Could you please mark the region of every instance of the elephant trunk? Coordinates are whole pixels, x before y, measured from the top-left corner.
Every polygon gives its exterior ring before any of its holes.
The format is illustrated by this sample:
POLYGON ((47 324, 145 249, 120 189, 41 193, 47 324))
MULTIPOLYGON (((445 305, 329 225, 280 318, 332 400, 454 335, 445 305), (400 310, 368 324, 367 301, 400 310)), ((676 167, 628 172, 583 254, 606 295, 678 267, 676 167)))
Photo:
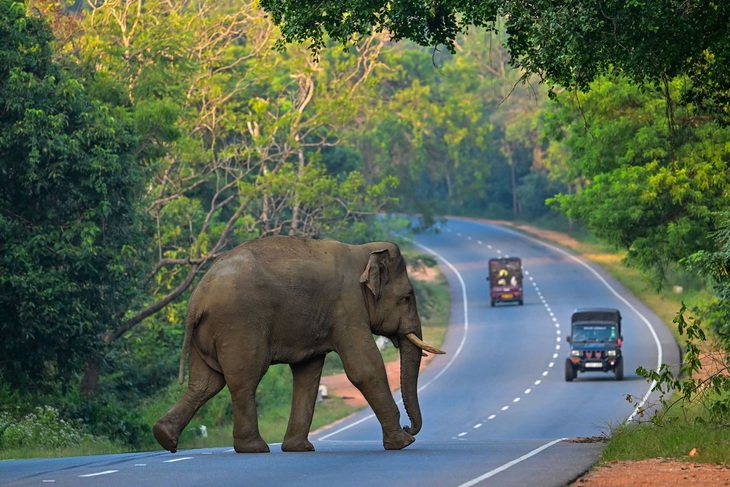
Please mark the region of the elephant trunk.
POLYGON ((402 398, 405 409, 412 425, 404 427, 404 430, 415 436, 420 430, 422 426, 422 418, 417 393, 417 384, 421 361, 422 354, 422 350, 410 340, 401 340, 400 353, 400 366, 401 374, 400 381, 402 398))

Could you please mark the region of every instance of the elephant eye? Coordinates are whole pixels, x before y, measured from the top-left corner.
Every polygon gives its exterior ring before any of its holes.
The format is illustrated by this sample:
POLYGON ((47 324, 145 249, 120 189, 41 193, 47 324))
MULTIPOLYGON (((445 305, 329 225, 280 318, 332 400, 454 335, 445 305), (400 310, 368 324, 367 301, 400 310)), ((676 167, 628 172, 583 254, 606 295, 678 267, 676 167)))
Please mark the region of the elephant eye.
POLYGON ((411 294, 407 295, 402 298, 401 299, 402 303, 406 304, 410 303, 411 299, 411 294))

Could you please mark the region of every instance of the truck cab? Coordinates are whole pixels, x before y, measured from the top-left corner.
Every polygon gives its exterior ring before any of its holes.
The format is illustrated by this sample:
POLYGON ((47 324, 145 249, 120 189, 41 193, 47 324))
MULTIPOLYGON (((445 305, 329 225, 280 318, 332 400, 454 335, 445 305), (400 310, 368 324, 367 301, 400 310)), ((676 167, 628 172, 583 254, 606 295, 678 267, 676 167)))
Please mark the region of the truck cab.
POLYGON ((501 302, 516 302, 520 305, 523 305, 523 277, 521 259, 516 257, 507 257, 505 258, 494 258, 489 260, 489 276, 487 277, 490 287, 490 299, 492 307, 501 302))
POLYGON ((575 310, 571 317, 571 333, 566 339, 570 345, 570 356, 566 359, 565 368, 565 380, 569 382, 576 378, 578 373, 593 372, 610 372, 614 374, 616 380, 623 380, 623 358, 621 350, 623 339, 621 332, 621 315, 618 309, 611 308, 585 308, 575 310))

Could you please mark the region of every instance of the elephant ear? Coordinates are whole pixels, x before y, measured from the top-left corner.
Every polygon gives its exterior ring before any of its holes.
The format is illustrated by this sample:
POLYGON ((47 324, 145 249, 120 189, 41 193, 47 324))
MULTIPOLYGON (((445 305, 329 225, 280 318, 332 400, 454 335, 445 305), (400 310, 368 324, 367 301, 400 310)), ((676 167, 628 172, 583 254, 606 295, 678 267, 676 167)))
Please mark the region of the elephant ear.
POLYGON ((360 278, 360 282, 366 285, 366 286, 373 294, 376 300, 380 298, 382 286, 388 282, 388 271, 385 265, 385 260, 388 255, 388 249, 383 249, 381 250, 375 251, 370 254, 366 267, 360 278))

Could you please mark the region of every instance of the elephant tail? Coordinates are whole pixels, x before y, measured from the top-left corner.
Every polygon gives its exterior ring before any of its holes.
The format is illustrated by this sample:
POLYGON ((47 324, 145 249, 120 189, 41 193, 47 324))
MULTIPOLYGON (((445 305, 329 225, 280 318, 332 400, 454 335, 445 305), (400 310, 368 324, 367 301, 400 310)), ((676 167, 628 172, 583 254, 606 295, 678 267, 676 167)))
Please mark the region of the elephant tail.
POLYGON ((181 386, 184 382, 185 368, 185 364, 191 345, 193 333, 195 328, 198 323, 199 319, 198 315, 191 306, 186 317, 185 331, 179 366, 179 374, 178 381, 181 386))

